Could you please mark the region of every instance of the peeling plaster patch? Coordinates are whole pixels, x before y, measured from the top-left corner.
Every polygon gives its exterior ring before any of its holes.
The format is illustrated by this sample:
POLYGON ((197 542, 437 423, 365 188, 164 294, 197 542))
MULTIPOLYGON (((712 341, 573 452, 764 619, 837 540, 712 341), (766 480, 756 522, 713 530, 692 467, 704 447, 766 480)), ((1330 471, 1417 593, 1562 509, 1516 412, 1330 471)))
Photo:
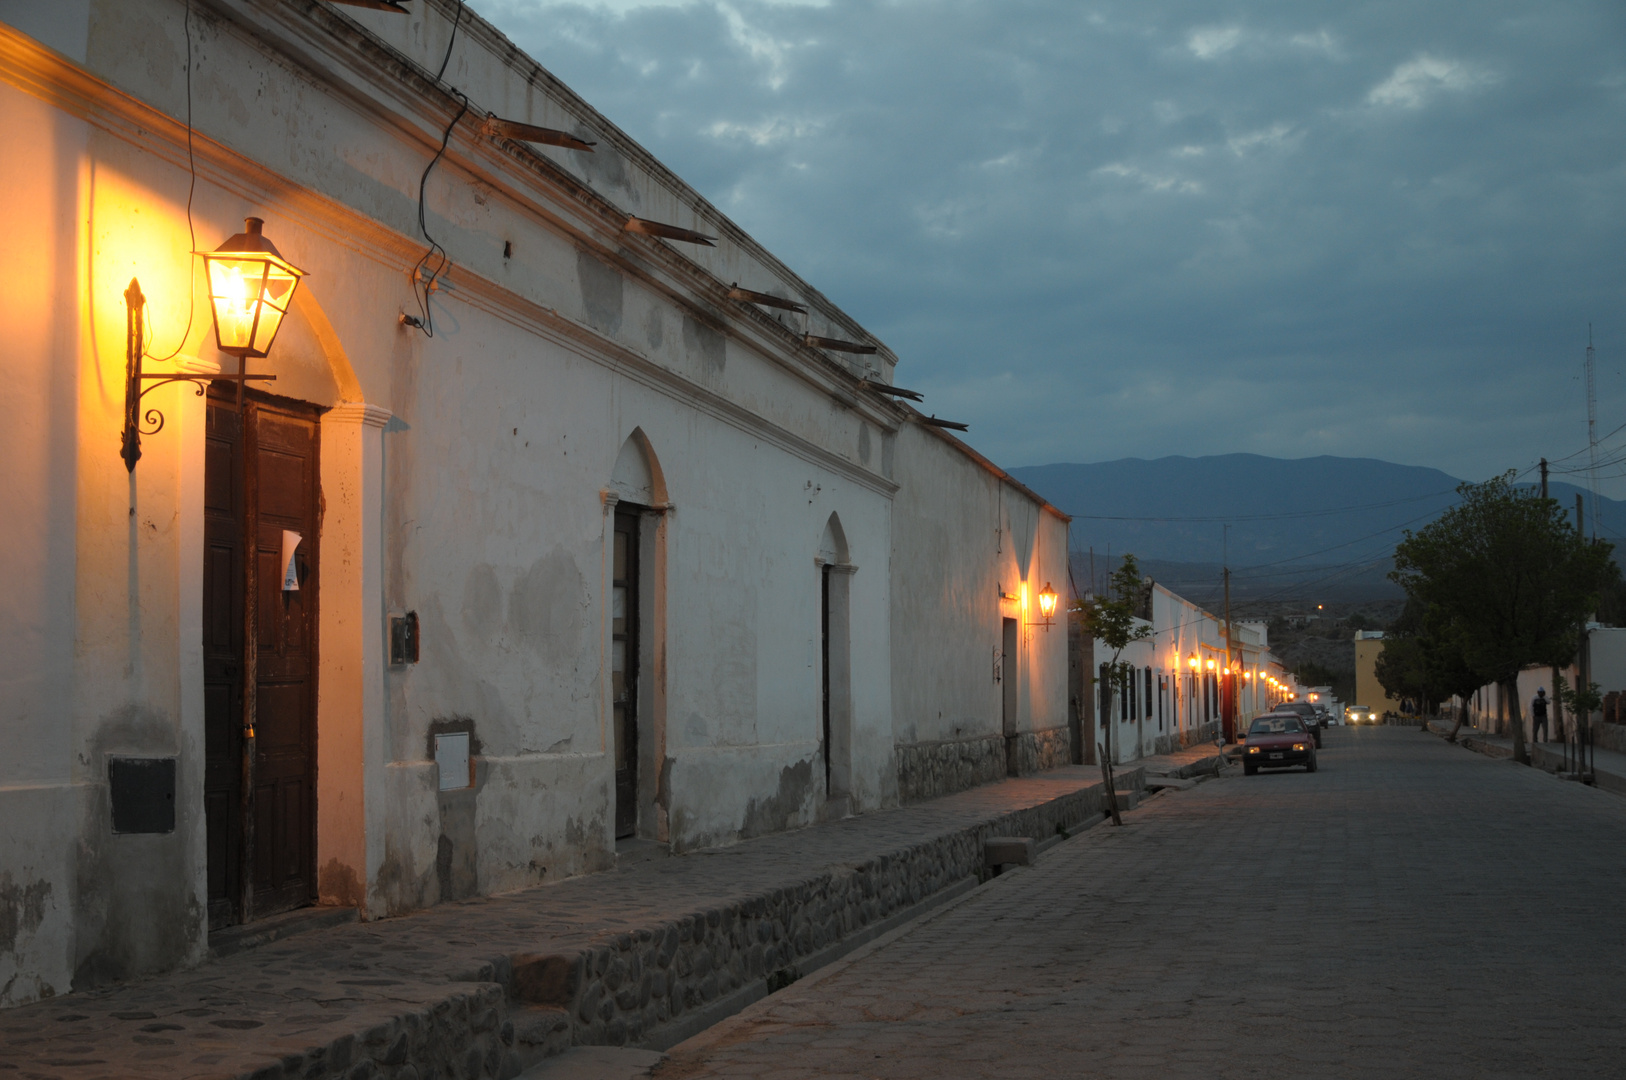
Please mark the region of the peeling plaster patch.
POLYGON ((623 292, 624 280, 620 272, 583 250, 577 252, 577 271, 587 322, 597 330, 613 334, 620 329, 623 315, 623 292))
POLYGON ((578 652, 579 625, 587 606, 584 578, 568 551, 558 548, 536 561, 512 588, 508 606, 509 625, 516 638, 536 646, 544 659, 564 671, 574 670, 578 652))
POLYGON ((16 884, 10 871, 0 872, 0 953, 15 952, 19 937, 36 933, 44 918, 46 906, 52 890, 51 882, 43 879, 23 885, 16 884))
POLYGON ((437 842, 436 871, 440 903, 479 895, 479 848, 476 830, 476 806, 478 787, 439 793, 440 831, 437 842))
MULTIPOLYGON (((171 38, 165 26, 157 18, 141 17, 139 8, 133 5, 98 5, 92 6, 94 24, 89 31, 88 40, 92 47, 91 64, 96 67, 95 45, 102 42, 117 43, 118 59, 144 59, 147 78, 154 84, 168 90, 178 75, 186 70, 186 65, 177 42, 171 38)), ((195 23, 193 33, 200 39, 204 39, 204 28, 195 23)), ((201 52, 205 41, 198 40, 197 50, 201 52)))
POLYGON ((493 567, 488 564, 481 563, 471 567, 465 582, 462 612, 463 623, 474 635, 484 641, 489 641, 492 635, 501 629, 503 618, 503 592, 493 567))
POLYGON ((804 760, 793 765, 782 767, 776 793, 764 799, 753 797, 747 805, 740 833, 742 839, 783 831, 793 823, 800 823, 802 812, 812 795, 813 761, 804 760))
POLYGON ((362 907, 365 901, 365 890, 355 868, 334 858, 321 867, 318 874, 318 895, 320 904, 345 907, 362 907))
POLYGON ((644 331, 646 340, 651 350, 659 350, 664 342, 664 322, 660 307, 651 305, 645 320, 644 331))
POLYGON ((726 362, 726 354, 724 338, 720 332, 699 322, 686 314, 683 325, 683 337, 686 355, 691 360, 699 360, 701 367, 702 377, 715 377, 723 372, 726 362))
MULTIPOLYGON (((632 183, 622 157, 616 150, 601 141, 593 154, 572 155, 578 162, 590 184, 601 191, 606 188, 621 190, 631 197, 630 201, 635 207, 641 202, 636 186, 632 183)), ((599 135, 591 132, 583 126, 578 125, 577 136, 589 140, 600 139, 599 135)))
POLYGON ((418 874, 409 852, 404 852, 393 838, 386 836, 384 856, 376 873, 376 889, 384 904, 386 915, 397 915, 426 906, 427 876, 418 874))

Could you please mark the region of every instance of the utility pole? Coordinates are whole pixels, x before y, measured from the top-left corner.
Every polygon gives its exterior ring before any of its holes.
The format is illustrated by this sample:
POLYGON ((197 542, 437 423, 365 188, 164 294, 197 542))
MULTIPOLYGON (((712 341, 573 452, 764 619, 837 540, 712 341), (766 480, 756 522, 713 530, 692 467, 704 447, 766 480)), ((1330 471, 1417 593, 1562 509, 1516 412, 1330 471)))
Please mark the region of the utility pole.
POLYGON ((1223 570, 1225 616, 1224 620, 1225 634, 1225 680, 1223 684, 1222 710, 1222 726, 1225 742, 1233 742, 1235 733, 1235 715, 1236 709, 1234 677, 1231 670, 1232 660, 1232 622, 1229 589, 1230 570, 1226 565, 1223 570))
POLYGON ((1539 467, 1540 473, 1540 494, 1543 501, 1549 497, 1548 476, 1548 461, 1544 457, 1540 459, 1539 467))
POLYGON ((1591 537, 1596 540, 1598 505, 1597 466, 1597 440, 1595 430, 1596 424, 1595 419, 1596 407, 1594 349, 1592 341, 1592 326, 1589 322, 1588 331, 1588 343, 1585 356, 1585 377, 1588 433, 1589 445, 1589 486, 1593 496, 1591 537))
MULTIPOLYGON (((1590 690, 1590 663, 1587 627, 1587 616, 1583 615, 1580 622, 1576 663, 1577 671, 1577 691, 1590 690)), ((1577 711, 1573 718, 1577 731, 1577 754, 1583 755, 1590 735, 1590 715, 1577 711)), ((1581 529, 1584 519, 1582 494, 1576 493, 1576 512, 1578 533, 1581 529)), ((1585 757, 1582 756, 1577 771, 1584 775, 1586 771, 1585 757)), ((1589 343, 1589 375, 1591 349, 1589 343)))

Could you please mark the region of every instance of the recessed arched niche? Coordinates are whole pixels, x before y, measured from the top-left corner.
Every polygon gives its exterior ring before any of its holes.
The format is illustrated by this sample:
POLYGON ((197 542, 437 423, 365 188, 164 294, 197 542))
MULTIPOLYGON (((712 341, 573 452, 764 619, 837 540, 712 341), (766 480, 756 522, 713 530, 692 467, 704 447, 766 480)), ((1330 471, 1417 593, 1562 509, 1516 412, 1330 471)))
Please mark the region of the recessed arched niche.
POLYGON ((641 428, 637 428, 623 441, 612 470, 609 488, 623 502, 653 507, 664 506, 668 501, 665 483, 658 460, 647 437, 641 428))

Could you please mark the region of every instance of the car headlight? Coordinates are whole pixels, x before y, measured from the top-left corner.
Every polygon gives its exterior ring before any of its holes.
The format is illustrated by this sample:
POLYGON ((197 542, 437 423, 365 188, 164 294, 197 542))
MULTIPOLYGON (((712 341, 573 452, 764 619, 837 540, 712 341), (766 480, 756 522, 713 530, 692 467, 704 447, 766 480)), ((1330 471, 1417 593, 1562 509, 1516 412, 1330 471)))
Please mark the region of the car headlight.
POLYGON ((1256 754, 1260 752, 1260 748, 1255 746, 1253 747, 1248 747, 1247 752, 1250 754, 1256 754))
POLYGON ((1293 749, 1296 751, 1302 751, 1306 749, 1305 744, 1300 743, 1298 744, 1294 744, 1293 749))

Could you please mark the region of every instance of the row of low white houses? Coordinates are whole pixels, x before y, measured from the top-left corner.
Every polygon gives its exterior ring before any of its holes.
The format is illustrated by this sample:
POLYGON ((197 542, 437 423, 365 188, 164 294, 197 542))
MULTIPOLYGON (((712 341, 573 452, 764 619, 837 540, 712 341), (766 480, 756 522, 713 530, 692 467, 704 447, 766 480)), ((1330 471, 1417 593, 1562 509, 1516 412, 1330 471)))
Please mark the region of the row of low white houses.
MULTIPOLYGON (((1600 693, 1626 692, 1626 629, 1589 622, 1583 644, 1588 664, 1588 681, 1597 684, 1600 693)), ((1549 700, 1549 722, 1542 736, 1544 741, 1574 740, 1576 732, 1568 711, 1555 701, 1554 669, 1548 665, 1528 667, 1521 672, 1518 681, 1519 702, 1518 712, 1525 740, 1535 736, 1531 704, 1540 689, 1549 700)), ((1508 696, 1499 684, 1489 684, 1479 689, 1464 702, 1455 702, 1460 707, 1465 705, 1467 722, 1473 726, 1502 735, 1511 735, 1514 710, 1508 696)), ((1569 686, 1577 686, 1580 680, 1574 662, 1557 670, 1569 686)), ((1608 738, 1611 750, 1621 738, 1617 733, 1596 727, 1592 736, 1608 738)), ((1592 713, 1591 719, 1595 726, 1605 720, 1604 710, 1592 713)), ((1612 718, 1617 725, 1620 721, 1618 714, 1612 718)))
POLYGON ((1106 677, 1113 655, 1101 643, 1093 643, 1095 725, 1092 748, 1104 748, 1116 764, 1219 738, 1232 742, 1252 717, 1301 692, 1282 664, 1270 653, 1264 623, 1235 621, 1227 644, 1224 620, 1155 582, 1150 587, 1149 619, 1136 620, 1150 634, 1126 647, 1117 660, 1130 665, 1134 674, 1123 690, 1106 677), (1234 705, 1227 709, 1227 695, 1234 695, 1234 705))
MULTIPOLYGON (((861 327, 489 25, 451 0, 411 0, 409 16, 298 0, 7 0, 0 4, 0 111, 9 130, 0 244, 10 281, 0 295, 7 509, 0 663, 7 751, 0 772, 0 1006, 199 962, 211 930, 311 903, 356 906, 370 918, 606 868, 631 841, 690 849, 931 796, 1070 758, 1066 635, 1043 626, 1039 598, 1067 578, 1067 517, 889 394, 896 358, 861 327), (218 340, 196 251, 260 244, 251 216, 301 278, 279 332, 240 403, 218 340), (433 338, 400 319, 424 316, 423 222, 451 261, 427 296, 433 338), (489 115, 590 139, 592 152, 520 138, 489 115), (130 388, 133 357, 151 374, 198 379, 130 388)), ((227 324, 261 293, 216 281, 227 324)))

